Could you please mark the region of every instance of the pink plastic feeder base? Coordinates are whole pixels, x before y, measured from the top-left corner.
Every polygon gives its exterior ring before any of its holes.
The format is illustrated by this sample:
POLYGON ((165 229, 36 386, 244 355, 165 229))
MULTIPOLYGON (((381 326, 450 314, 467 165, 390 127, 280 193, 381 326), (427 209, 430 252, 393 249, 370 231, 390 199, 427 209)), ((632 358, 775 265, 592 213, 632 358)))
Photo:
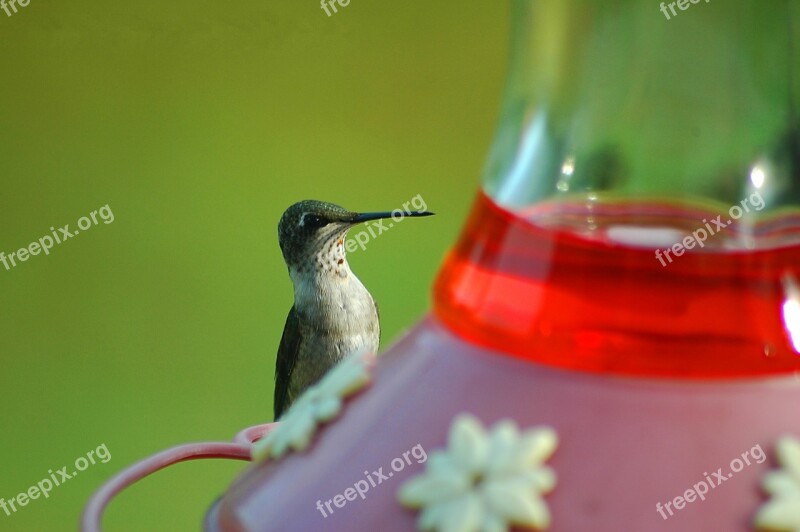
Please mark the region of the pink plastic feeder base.
POLYGON ((256 464, 239 478, 209 517, 208 531, 413 530, 418 513, 399 506, 395 496, 402 482, 426 467, 414 461, 364 494, 325 517, 317 508, 318 499, 324 503, 380 467, 391 472, 390 462, 420 443, 429 454, 444 445, 451 420, 461 412, 472 412, 487 426, 502 418, 513 418, 522 428, 548 424, 557 430, 560 443, 549 463, 559 478, 555 490, 544 498, 551 509, 553 531, 671 531, 748 530, 758 506, 766 499, 759 486, 765 472, 774 467, 773 445, 781 434, 800 436, 800 380, 798 376, 730 381, 677 381, 612 377, 559 370, 491 353, 459 340, 430 316, 378 360, 374 384, 350 401, 339 418, 320 430, 311 449, 274 463, 256 464), (656 503, 666 504, 721 468, 727 476, 731 462, 758 445, 768 456, 761 464, 753 462, 697 500, 664 519, 656 509, 656 503))

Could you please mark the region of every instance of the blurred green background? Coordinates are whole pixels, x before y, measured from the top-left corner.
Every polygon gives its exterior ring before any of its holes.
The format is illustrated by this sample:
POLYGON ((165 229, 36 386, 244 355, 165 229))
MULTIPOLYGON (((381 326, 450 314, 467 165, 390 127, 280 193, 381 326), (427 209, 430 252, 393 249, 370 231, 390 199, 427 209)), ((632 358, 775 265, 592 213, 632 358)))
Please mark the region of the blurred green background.
MULTIPOLYGON (((502 2, 378 2, 355 0, 329 18, 315 1, 210 3, 141 1, 137 3, 33 0, 10 18, 0 11, 0 123, 4 141, 0 142, 0 250, 8 254, 62 226, 108 203, 116 218, 112 224, 101 224, 8 271, 0 265, 0 388, 1 392, 0 497, 8 499, 103 443, 113 459, 96 465, 10 516, 0 511, 0 531, 74 530, 83 504, 101 483, 132 462, 174 444, 202 440, 229 440, 240 428, 271 420, 274 358, 293 292, 277 243, 276 224, 283 210, 297 200, 315 197, 356 210, 393 209, 420 193, 436 217, 403 223, 351 255, 351 266, 381 304, 384 348, 429 307, 429 288, 443 256, 456 237, 474 195, 494 127, 505 68, 508 7, 502 2)), ((135 486, 112 504, 105 518, 106 531, 198 530, 205 510, 245 466, 242 462, 205 461, 181 464, 135 486)))

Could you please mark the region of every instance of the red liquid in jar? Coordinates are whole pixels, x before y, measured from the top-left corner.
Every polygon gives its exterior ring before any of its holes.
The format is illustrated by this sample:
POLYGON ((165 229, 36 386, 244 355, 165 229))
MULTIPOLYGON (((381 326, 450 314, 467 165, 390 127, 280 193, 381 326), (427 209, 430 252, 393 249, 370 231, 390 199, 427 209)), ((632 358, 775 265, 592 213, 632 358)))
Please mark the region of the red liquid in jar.
POLYGON ((434 314, 461 337, 488 348, 543 364, 594 372, 666 377, 715 378, 773 375, 800 371, 800 317, 786 308, 787 297, 800 305, 791 288, 800 276, 800 246, 780 247, 774 244, 800 235, 798 220, 783 218, 748 230, 755 235, 756 249, 726 249, 733 240, 741 237, 740 225, 727 227, 708 239, 703 249, 695 248, 663 266, 654 254, 655 247, 666 249, 669 244, 645 247, 623 244, 611 237, 614 227, 669 227, 686 236, 712 218, 711 212, 689 211, 666 204, 618 205, 587 213, 588 204, 539 206, 521 216, 502 209, 481 191, 461 237, 447 259, 434 288, 434 314))

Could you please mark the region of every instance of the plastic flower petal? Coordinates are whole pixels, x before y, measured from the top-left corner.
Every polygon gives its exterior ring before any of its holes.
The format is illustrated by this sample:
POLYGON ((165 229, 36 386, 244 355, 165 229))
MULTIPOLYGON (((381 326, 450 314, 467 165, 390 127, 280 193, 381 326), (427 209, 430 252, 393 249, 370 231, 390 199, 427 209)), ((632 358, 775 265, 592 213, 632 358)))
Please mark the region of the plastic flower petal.
POLYGON ((460 423, 452 425, 449 436, 449 445, 452 452, 452 456, 454 461, 467 471, 472 472, 480 470, 483 466, 487 458, 488 446, 486 440, 486 435, 483 427, 476 418, 466 418, 460 423))
POLYGON ((535 427, 521 432, 512 420, 500 420, 488 432, 476 418, 468 414, 461 414, 454 419, 449 431, 447 448, 430 453, 425 472, 411 478, 401 486, 398 492, 398 499, 404 506, 421 509, 417 524, 420 530, 469 532, 474 531, 505 531, 512 525, 534 529, 546 529, 550 524, 551 518, 549 510, 542 496, 555 487, 555 473, 544 464, 557 447, 556 431, 548 427, 535 427))
POLYGON ((304 450, 310 443, 319 424, 332 420, 340 413, 344 399, 362 388, 371 381, 371 371, 374 364, 374 354, 365 352, 349 356, 336 365, 317 383, 306 390, 295 402, 272 431, 253 445, 251 454, 254 461, 259 461, 271 458, 279 458, 291 449, 298 451, 304 450))
POLYGON ((777 441, 775 450, 781 470, 768 472, 765 476, 762 485, 765 491, 772 496, 758 511, 755 518, 755 525, 760 529, 766 530, 800 532, 800 440, 790 436, 784 436, 777 441))

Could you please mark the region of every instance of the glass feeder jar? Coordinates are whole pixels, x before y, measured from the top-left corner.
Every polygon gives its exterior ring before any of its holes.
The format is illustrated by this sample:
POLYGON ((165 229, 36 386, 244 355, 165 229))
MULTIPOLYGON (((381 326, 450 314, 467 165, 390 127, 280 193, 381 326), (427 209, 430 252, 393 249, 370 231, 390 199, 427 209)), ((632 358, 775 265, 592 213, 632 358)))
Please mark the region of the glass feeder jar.
POLYGON ((305 530, 407 530, 415 528, 419 514, 397 503, 398 488, 427 465, 413 462, 357 499, 323 517, 316 504, 331 498, 418 444, 429 454, 445 447, 454 417, 469 412, 487 426, 506 418, 523 428, 548 425, 558 436, 558 445, 548 462, 558 482, 543 499, 550 511, 550 530, 576 531, 663 530, 749 530, 759 508, 769 500, 761 481, 776 466, 775 445, 783 435, 800 438, 800 34, 800 2, 754 0, 654 2, 635 0, 511 0, 512 30, 509 72, 496 134, 473 209, 435 284, 433 310, 378 359, 371 386, 346 401, 340 416, 318 429, 308 450, 249 467, 208 515, 208 531, 305 530), (724 477, 700 500, 688 501, 687 490, 720 470, 724 477), (734 467, 751 450, 749 463, 734 467))

